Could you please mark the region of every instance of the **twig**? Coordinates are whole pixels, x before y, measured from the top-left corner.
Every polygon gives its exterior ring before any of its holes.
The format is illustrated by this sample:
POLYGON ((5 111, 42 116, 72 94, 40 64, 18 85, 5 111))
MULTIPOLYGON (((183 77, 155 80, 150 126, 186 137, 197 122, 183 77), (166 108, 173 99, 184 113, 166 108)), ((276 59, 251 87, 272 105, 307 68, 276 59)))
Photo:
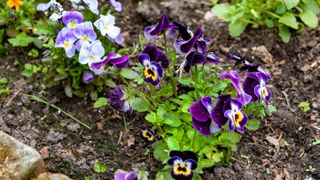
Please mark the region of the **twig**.
POLYGON ((296 112, 291 108, 290 103, 288 97, 288 96, 283 90, 282 93, 283 93, 288 107, 291 112, 296 112))
POLYGON ((19 90, 14 93, 14 94, 9 100, 6 105, 7 106, 9 106, 13 100, 14 99, 15 99, 18 94, 24 89, 22 88, 19 89, 19 90))
POLYGON ((78 119, 74 117, 74 116, 63 110, 57 106, 53 104, 51 104, 47 101, 39 97, 33 95, 27 94, 21 94, 23 95, 30 98, 32 100, 34 100, 45 104, 61 112, 78 123, 89 129, 91 129, 91 127, 78 119))

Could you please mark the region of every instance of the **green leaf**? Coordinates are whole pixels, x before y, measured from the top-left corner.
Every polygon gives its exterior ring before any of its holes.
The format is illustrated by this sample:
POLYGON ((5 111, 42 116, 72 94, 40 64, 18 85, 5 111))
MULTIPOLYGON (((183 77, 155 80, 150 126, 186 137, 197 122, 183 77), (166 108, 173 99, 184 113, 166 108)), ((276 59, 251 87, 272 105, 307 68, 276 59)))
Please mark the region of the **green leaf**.
POLYGON ((179 78, 178 81, 179 83, 185 86, 192 87, 193 85, 193 80, 191 78, 185 77, 181 77, 183 78, 179 78))
POLYGON ((320 12, 320 8, 319 7, 320 3, 318 1, 318 3, 314 0, 306 0, 308 1, 304 3, 306 3, 303 7, 303 9, 307 9, 312 11, 314 14, 318 14, 320 12))
POLYGON ((167 145, 170 150, 180 150, 180 146, 179 143, 175 137, 172 136, 168 138, 166 142, 167 142, 167 145))
POLYGON ((8 83, 8 79, 6 78, 0 78, 0 85, 6 85, 8 83))
POLYGON ((106 165, 98 161, 98 162, 95 163, 93 168, 96 173, 102 173, 106 172, 107 168, 106 165))
POLYGON ((173 112, 169 112, 165 118, 163 122, 163 123, 168 125, 172 127, 178 127, 182 124, 181 123, 179 116, 175 113, 173 112))
POLYGON ((294 29, 298 29, 298 23, 296 17, 291 13, 288 12, 286 13, 282 16, 279 19, 279 23, 285 24, 286 25, 294 29))
POLYGON ((172 180, 173 179, 171 175, 171 172, 169 171, 161 171, 157 173, 156 176, 156 180, 172 180))
POLYGON ((212 10, 213 14, 220 18, 221 19, 225 21, 230 21, 232 17, 233 12, 235 11, 235 7, 232 6, 226 3, 221 3, 223 4, 218 4, 213 7, 212 10))
POLYGON ((127 68, 123 68, 122 70, 121 68, 120 75, 127 79, 135 79, 139 77, 139 74, 135 71, 131 69, 127 68))
POLYGON ((162 141, 158 141, 154 143, 153 142, 152 146, 154 149, 154 150, 153 154, 155 158, 163 162, 164 161, 169 159, 170 157, 168 151, 169 151, 168 148, 167 144, 162 141))
POLYGON ((73 94, 72 89, 69 84, 68 86, 67 84, 67 86, 65 86, 64 91, 65 89, 65 94, 70 98, 71 98, 73 94))
POLYGON ((212 167, 215 163, 215 161, 211 159, 201 159, 198 163, 198 167, 199 169, 208 168, 212 167))
POLYGON ((7 40, 14 46, 20 46, 25 47, 32 43, 33 42, 33 38, 28 36, 24 32, 19 34, 14 38, 11 38, 7 40))
POLYGON ((256 119, 250 119, 246 125, 246 128, 250 130, 254 131, 258 129, 259 129, 261 121, 260 123, 260 120, 256 119))
POLYGON ((268 28, 272 28, 276 25, 275 24, 274 20, 270 19, 266 19, 265 22, 265 23, 268 28))
POLYGON ((239 142, 241 137, 240 134, 239 134, 235 132, 223 132, 218 138, 219 144, 223 147, 227 147, 236 148, 236 144, 239 142))
POLYGON ((133 108, 133 109, 139 112, 144 112, 149 110, 149 106, 148 105, 143 99, 139 98, 135 98, 132 102, 132 104, 131 104, 133 108))
POLYGON ((318 25, 318 19, 316 15, 317 14, 314 14, 311 10, 305 9, 304 11, 300 13, 300 17, 303 22, 307 25, 312 28, 316 28, 318 25))
POLYGON ((100 108, 107 105, 108 103, 108 102, 107 98, 101 97, 99 98, 98 98, 96 102, 94 104, 94 108, 100 108))
POLYGON ((310 111, 310 103, 306 102, 303 102, 299 103, 298 107, 302 109, 304 112, 310 111))
POLYGON ((33 49, 29 51, 27 55, 34 58, 38 57, 39 55, 38 51, 35 49, 33 49))
POLYGON ((239 20, 236 21, 232 23, 229 23, 228 27, 229 31, 229 34, 233 37, 239 36, 246 28, 246 27, 248 24, 247 22, 243 22, 239 20))
POLYGON ((222 152, 215 152, 217 153, 213 153, 211 157, 211 159, 214 161, 212 162, 219 163, 223 160, 224 156, 224 153, 222 152))
POLYGON ((271 114, 277 111, 276 107, 272 105, 268 105, 268 110, 269 114, 271 114))
POLYGON ((291 36, 291 32, 290 32, 288 27, 284 25, 280 24, 279 27, 279 36, 280 36, 282 41, 286 43, 288 43, 290 40, 291 36))
POLYGON ((157 117, 155 113, 153 112, 149 112, 151 113, 148 113, 145 117, 146 120, 151 123, 154 124, 157 122, 157 117))
POLYGON ((284 0, 286 6, 288 10, 292 9, 293 7, 297 6, 300 0, 284 0))

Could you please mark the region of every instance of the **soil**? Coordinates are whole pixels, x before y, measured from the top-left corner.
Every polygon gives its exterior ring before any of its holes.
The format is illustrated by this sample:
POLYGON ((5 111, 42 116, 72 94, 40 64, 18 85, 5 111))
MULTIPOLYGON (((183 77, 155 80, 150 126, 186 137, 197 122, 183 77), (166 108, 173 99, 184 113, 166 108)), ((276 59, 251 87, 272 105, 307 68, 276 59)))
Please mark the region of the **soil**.
MULTIPOLYGON (((229 53, 239 52, 252 59, 255 63, 262 64, 269 69, 272 76, 269 86, 272 92, 271 104, 277 107, 277 112, 262 121, 260 129, 254 132, 246 131, 243 135, 237 151, 232 158, 234 162, 229 166, 216 166, 205 171, 203 178, 208 179, 308 179, 320 179, 320 145, 314 145, 315 140, 320 139, 320 96, 319 92, 320 84, 320 26, 316 29, 307 29, 301 34, 295 34, 291 41, 287 44, 282 43, 275 30, 249 28, 239 38, 229 38, 227 31, 227 25, 210 14, 211 5, 209 0, 187 0, 155 1, 147 0, 143 3, 129 0, 124 3, 124 11, 117 14, 119 23, 125 36, 127 46, 137 43, 138 36, 146 26, 156 23, 162 13, 166 13, 173 19, 177 20, 193 28, 199 25, 204 27, 205 36, 214 40, 212 50, 225 59, 229 53), (311 111, 303 112, 297 105, 304 101, 310 102, 311 111)), ((91 100, 76 98, 67 98, 64 94, 63 87, 56 87, 44 90, 39 83, 41 79, 40 75, 28 79, 21 77, 20 73, 24 62, 39 63, 40 60, 33 60, 27 57, 25 52, 21 49, 10 49, 5 57, 0 57, 0 77, 6 77, 10 79, 10 95, 0 98, 0 130, 5 131, 21 141, 39 150, 45 161, 49 170, 65 174, 75 179, 83 179, 86 175, 94 179, 112 179, 114 171, 118 169, 130 170, 133 165, 142 163, 149 172, 153 180, 156 171, 162 167, 161 163, 153 159, 150 145, 146 144, 140 136, 142 126, 148 126, 143 119, 143 115, 134 113, 126 115, 117 112, 108 107, 99 109, 93 109, 91 100), (31 101, 22 93, 40 95, 48 99, 53 103, 91 126, 91 131, 78 125, 62 113, 37 102, 31 101), (95 173, 92 168, 97 160, 107 165, 107 172, 102 174, 95 173), (17 66, 13 65, 16 59, 23 63, 17 66)))

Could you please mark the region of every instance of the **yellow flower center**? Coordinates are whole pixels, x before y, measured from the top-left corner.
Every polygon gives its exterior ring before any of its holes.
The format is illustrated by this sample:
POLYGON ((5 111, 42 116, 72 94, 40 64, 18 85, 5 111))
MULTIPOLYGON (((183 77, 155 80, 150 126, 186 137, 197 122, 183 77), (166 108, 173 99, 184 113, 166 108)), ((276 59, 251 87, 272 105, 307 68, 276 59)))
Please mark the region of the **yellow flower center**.
POLYGON ((94 60, 94 56, 92 55, 93 54, 89 55, 89 60, 93 61, 94 60))
POLYGON ((23 4, 23 0, 8 0, 7 3, 7 5, 11 8, 15 8, 16 11, 19 11, 20 6, 23 4))
POLYGON ((144 130, 143 133, 143 137, 147 139, 149 141, 153 141, 154 140, 154 136, 147 130, 144 130))
POLYGON ((191 169, 186 166, 185 165, 180 163, 180 164, 175 165, 173 169, 174 173, 178 175, 182 175, 186 176, 190 175, 192 171, 191 170, 191 169))
POLYGON ((76 26, 76 22, 73 21, 69 23, 69 27, 71 28, 75 28, 76 26))
POLYGON ((268 96, 268 92, 266 88, 263 88, 262 93, 264 97, 268 96))
POLYGON ((150 78, 151 77, 154 82, 157 78, 157 75, 155 71, 150 68, 148 68, 146 67, 144 71, 144 75, 146 78, 150 78))
POLYGON ((85 34, 83 37, 83 41, 86 42, 88 41, 88 38, 85 34))
POLYGON ((110 26, 106 25, 102 27, 105 29, 103 30, 108 30, 110 28, 108 27, 110 26))
POLYGON ((64 42, 64 47, 67 48, 69 47, 69 43, 68 42, 64 42))
POLYGON ((237 111, 234 115, 234 120, 237 127, 241 126, 240 125, 239 123, 243 120, 243 114, 239 111, 237 111))

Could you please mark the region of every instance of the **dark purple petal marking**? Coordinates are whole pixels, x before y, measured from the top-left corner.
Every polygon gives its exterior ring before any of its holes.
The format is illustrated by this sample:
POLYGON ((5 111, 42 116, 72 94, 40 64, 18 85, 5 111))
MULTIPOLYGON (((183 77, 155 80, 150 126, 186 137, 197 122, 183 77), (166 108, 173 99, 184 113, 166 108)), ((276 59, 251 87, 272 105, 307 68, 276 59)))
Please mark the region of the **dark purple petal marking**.
POLYGON ((110 59, 110 64, 112 64, 116 66, 116 67, 120 69, 126 67, 128 65, 129 61, 129 56, 122 56, 118 57, 115 57, 110 59))
POLYGON ((144 66, 145 66, 150 63, 150 56, 147 54, 140 54, 137 58, 140 63, 144 66))
POLYGON ((203 104, 201 100, 202 99, 199 99, 196 101, 190 106, 189 111, 193 118, 198 121, 203 122, 205 122, 209 119, 210 115, 206 108, 203 104))
POLYGON ((199 132, 203 135, 206 136, 211 136, 211 132, 210 129, 211 121, 213 120, 209 119, 208 120, 204 122, 200 121, 197 121, 197 120, 193 118, 192 122, 192 126, 199 132))
POLYGON ((230 107, 230 103, 231 97, 230 95, 221 95, 217 98, 219 98, 218 102, 216 104, 213 108, 211 112, 211 119, 220 127, 221 127, 226 124, 227 120, 225 116, 224 115, 225 110, 230 107))

